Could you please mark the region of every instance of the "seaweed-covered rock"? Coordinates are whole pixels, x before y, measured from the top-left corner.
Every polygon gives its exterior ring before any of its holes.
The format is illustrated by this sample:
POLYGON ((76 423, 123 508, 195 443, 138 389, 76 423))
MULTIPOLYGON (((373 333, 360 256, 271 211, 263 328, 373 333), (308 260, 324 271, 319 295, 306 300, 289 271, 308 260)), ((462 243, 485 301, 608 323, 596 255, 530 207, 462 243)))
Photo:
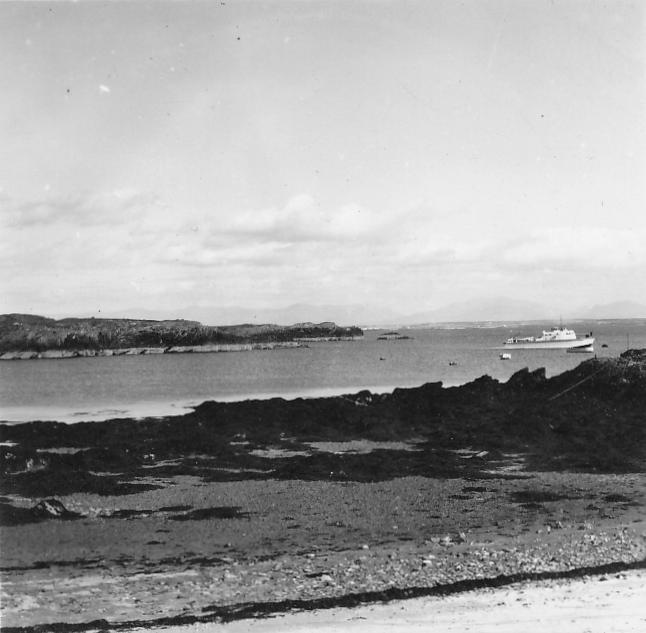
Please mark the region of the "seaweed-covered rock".
POLYGON ((78 518, 80 515, 74 512, 69 511, 61 502, 54 498, 50 498, 41 501, 31 509, 32 515, 36 518, 56 518, 63 519, 78 518))
POLYGON ((646 364, 646 349, 631 349, 624 352, 620 355, 620 358, 629 361, 642 363, 646 364))
POLYGON ((571 371, 546 379, 544 370, 516 372, 506 384, 485 376, 459 387, 443 388, 440 382, 378 395, 366 391, 329 398, 253 400, 233 403, 208 402, 183 416, 162 419, 120 420, 70 425, 43 422, 0 426, 0 465, 5 475, 0 481, 0 492, 41 497, 82 492, 105 494, 127 494, 163 484, 141 480, 155 475, 183 473, 220 480, 259 478, 272 471, 277 478, 374 481, 409 474, 462 473, 468 460, 469 469, 486 471, 496 452, 525 454, 529 468, 615 472, 646 472, 646 355, 639 350, 615 359, 587 359, 571 371), (358 439, 378 441, 416 441, 418 452, 389 451, 364 457, 294 456, 275 461, 253 452, 267 446, 308 452, 307 443, 318 441, 341 442, 358 439), (443 459, 443 450, 454 456, 459 449, 485 453, 480 462, 454 457, 443 459), (77 448, 76 452, 49 451, 55 447, 77 448))
POLYGON ((58 500, 54 498, 43 499, 34 506, 30 508, 15 506, 4 497, 0 504, 0 526, 14 526, 44 521, 49 519, 70 520, 81 518, 80 514, 70 511, 58 500))

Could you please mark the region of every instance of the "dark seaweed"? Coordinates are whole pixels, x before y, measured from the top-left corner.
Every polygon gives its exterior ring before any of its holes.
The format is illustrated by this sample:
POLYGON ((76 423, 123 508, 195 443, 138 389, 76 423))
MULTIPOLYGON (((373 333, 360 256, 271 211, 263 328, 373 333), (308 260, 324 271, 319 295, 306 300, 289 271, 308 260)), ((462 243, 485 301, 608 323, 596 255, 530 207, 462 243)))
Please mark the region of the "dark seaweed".
POLYGON ((171 520, 180 521, 185 521, 211 519, 226 519, 249 518, 249 513, 241 511, 240 507, 234 506, 225 506, 221 507, 203 508, 194 510, 185 514, 176 515, 170 517, 171 520))
MULTIPOLYGON (((365 391, 345 396, 287 401, 280 398, 232 403, 205 402, 183 417, 138 420, 124 419, 70 425, 44 422, 0 426, 0 441, 17 446, 0 446, 0 493, 38 497, 84 492, 106 495, 120 495, 160 488, 159 478, 188 474, 202 478, 205 482, 275 478, 286 479, 371 482, 402 476, 492 478, 491 471, 505 464, 507 453, 521 454, 529 470, 627 473, 646 471, 646 355, 637 352, 623 358, 585 361, 573 370, 547 380, 543 370, 517 372, 506 384, 485 376, 465 385, 446 389, 438 382, 411 389, 395 389, 392 394, 375 394, 365 391), (417 440, 416 451, 380 450, 365 454, 334 454, 311 450, 305 443, 318 440, 341 441, 354 440, 417 440), (308 451, 310 455, 271 459, 250 453, 254 448, 287 448, 308 451), (58 447, 84 448, 72 455, 41 451, 58 447), (471 448, 470 454, 457 454, 454 449, 471 448)), ((518 503, 544 502, 530 497, 518 497, 518 503)))

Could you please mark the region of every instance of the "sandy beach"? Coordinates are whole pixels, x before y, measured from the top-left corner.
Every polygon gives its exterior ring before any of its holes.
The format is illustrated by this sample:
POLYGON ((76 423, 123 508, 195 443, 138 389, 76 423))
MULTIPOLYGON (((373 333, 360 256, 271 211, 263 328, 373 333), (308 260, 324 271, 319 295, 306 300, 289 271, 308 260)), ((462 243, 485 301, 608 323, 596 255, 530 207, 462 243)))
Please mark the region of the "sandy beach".
MULTIPOLYGON (((514 584, 502 588, 478 590, 446 597, 421 598, 352 608, 333 609, 284 614, 260 620, 245 620, 223 624, 199 624, 158 629, 167 633, 252 633, 256 631, 267 633, 292 633, 345 631, 355 633, 369 633, 387 631, 433 631, 439 633, 462 633, 467 631, 505 633, 539 633, 549 629, 565 633, 639 633, 646 627, 646 606, 643 599, 643 590, 646 583, 646 571, 633 571, 609 576, 605 575, 585 577, 577 580, 514 584)), ((152 629, 135 629, 142 632, 152 629)))
POLYGON ((243 0, 0 0, 0 371, 0 633, 162 633, 309 632, 646 633, 646 28, 646 0, 549 0, 243 0))

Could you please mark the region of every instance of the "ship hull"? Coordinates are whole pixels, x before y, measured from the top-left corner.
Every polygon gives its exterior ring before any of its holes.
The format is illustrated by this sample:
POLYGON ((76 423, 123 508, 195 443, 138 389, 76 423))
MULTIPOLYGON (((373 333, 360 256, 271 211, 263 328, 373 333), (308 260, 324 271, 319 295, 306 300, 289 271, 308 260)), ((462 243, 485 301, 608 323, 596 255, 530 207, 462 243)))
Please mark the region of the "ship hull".
POLYGON ((593 351, 594 338, 589 337, 587 338, 570 340, 537 342, 538 341, 522 341, 510 343, 506 342, 503 349, 576 349, 581 348, 581 351, 593 351))
POLYGON ((582 344, 567 349, 566 351, 569 353, 594 353, 593 343, 582 343, 582 344))

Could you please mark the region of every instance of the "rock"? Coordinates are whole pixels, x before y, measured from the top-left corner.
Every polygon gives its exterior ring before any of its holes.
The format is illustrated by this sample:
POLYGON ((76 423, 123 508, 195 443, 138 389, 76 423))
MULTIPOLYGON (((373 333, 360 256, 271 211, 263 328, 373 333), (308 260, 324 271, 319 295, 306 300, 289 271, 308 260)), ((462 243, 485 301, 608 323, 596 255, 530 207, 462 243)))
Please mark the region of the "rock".
POLYGON ((546 382, 546 375, 545 368, 540 368, 530 372, 527 368, 523 368, 512 375, 506 384, 506 387, 523 390, 530 390, 541 384, 546 382))
POLYGON ((77 513, 69 511, 61 502, 54 498, 50 498, 39 502, 37 505, 31 508, 31 512, 34 517, 43 519, 50 518, 68 519, 77 518, 82 516, 77 513))

